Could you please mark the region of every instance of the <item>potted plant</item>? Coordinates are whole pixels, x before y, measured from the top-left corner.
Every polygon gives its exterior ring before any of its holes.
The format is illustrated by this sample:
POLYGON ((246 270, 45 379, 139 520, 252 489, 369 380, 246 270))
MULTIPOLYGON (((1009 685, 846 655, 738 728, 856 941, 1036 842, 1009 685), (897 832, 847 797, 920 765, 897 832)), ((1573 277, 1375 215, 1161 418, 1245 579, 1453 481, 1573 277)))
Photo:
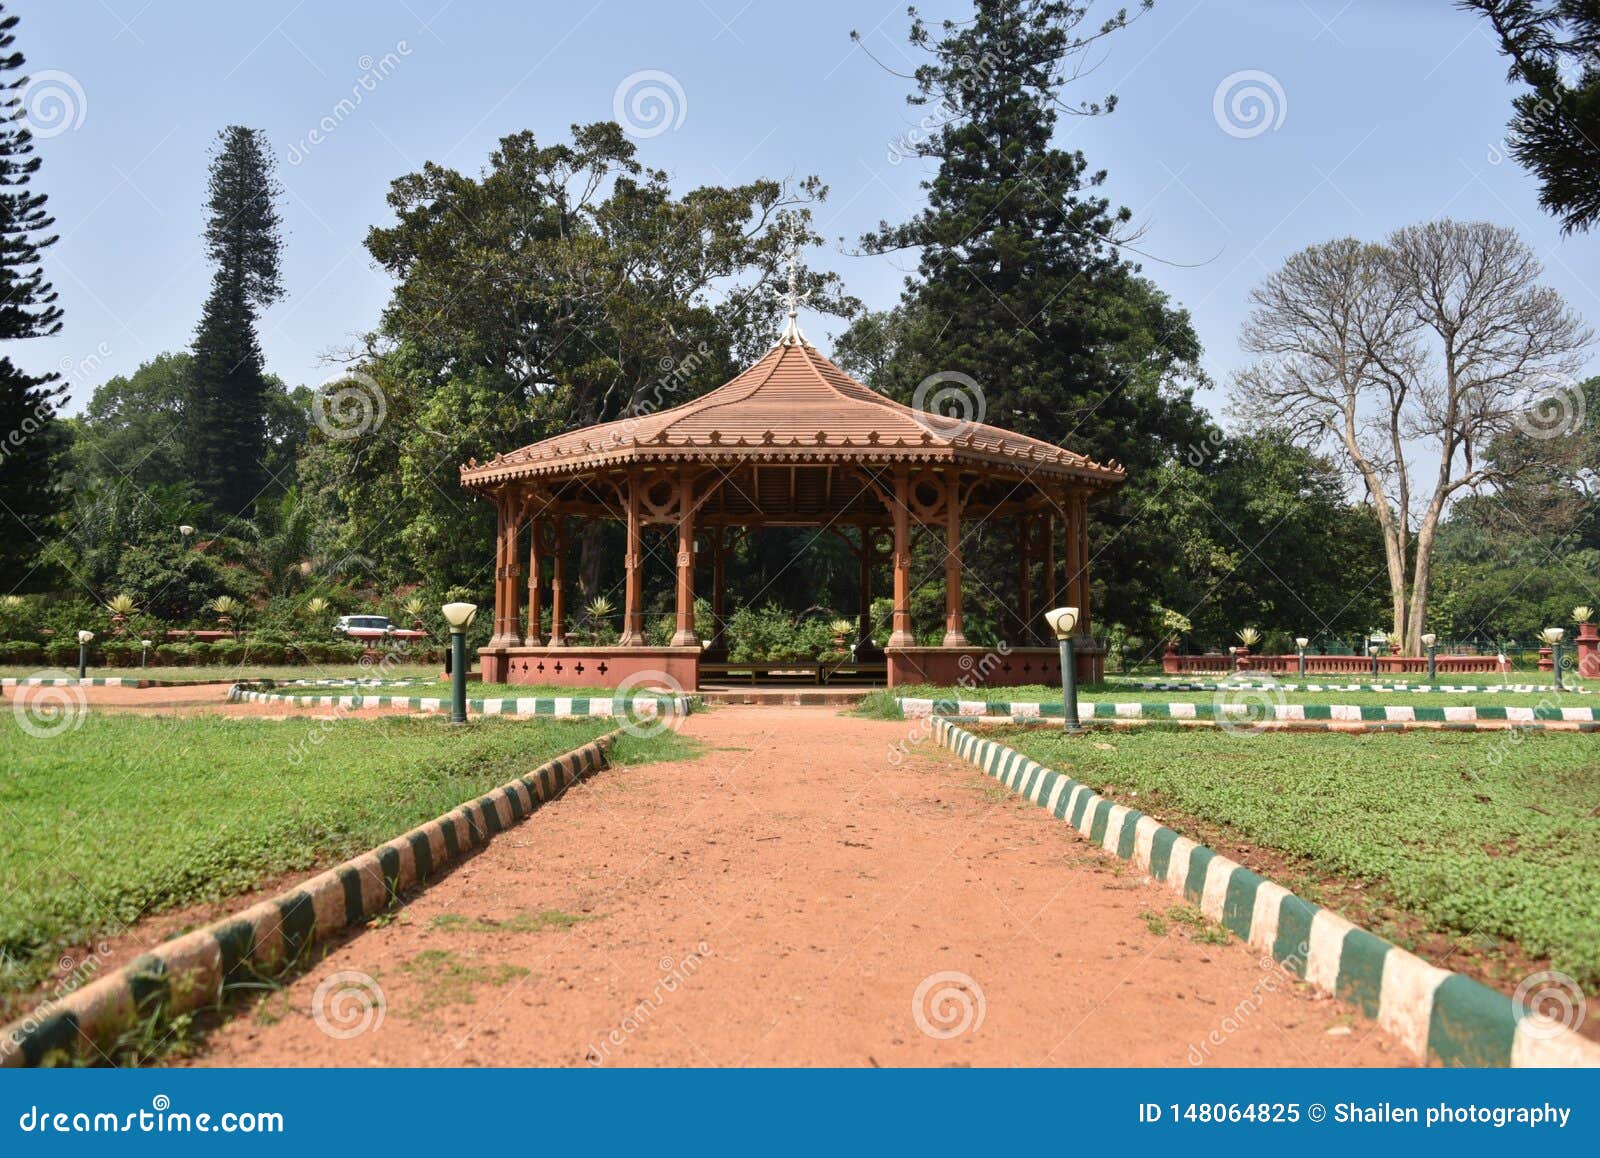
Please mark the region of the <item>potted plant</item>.
POLYGON ((1578 674, 1585 679, 1600 679, 1600 633, 1594 620, 1594 608, 1587 606, 1578 606, 1573 609, 1572 618, 1578 629, 1576 640, 1578 674))
POLYGON ((107 603, 107 609, 111 614, 111 620, 115 634, 119 636, 125 633, 128 618, 136 611, 135 601, 131 595, 124 593, 112 597, 107 603))
POLYGON ((597 595, 585 605, 586 623, 591 645, 600 645, 602 634, 608 632, 610 616, 614 614, 614 606, 609 598, 603 595, 597 595))
POLYGON ((423 614, 426 607, 424 599, 414 595, 404 601, 401 608, 403 614, 410 617, 411 627, 416 630, 424 630, 423 614))
POLYGON ((218 623, 223 631, 232 631, 234 626, 234 619, 239 613, 241 609, 239 602, 229 595, 222 595, 213 599, 210 604, 210 609, 216 614, 218 623))
POLYGON ((855 626, 850 620, 841 617, 833 620, 829 623, 829 629, 831 633, 831 650, 837 652, 847 652, 848 646, 847 640, 850 633, 854 630, 855 626))

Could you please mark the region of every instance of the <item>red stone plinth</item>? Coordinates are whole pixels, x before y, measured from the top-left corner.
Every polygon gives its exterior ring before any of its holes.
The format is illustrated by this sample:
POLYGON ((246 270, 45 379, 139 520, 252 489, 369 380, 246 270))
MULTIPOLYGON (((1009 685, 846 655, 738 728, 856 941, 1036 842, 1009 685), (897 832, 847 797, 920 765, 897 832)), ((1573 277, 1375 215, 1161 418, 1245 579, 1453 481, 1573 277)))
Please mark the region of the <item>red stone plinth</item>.
POLYGON ((1600 679, 1600 628, 1593 622, 1578 624, 1578 634, 1575 641, 1577 652, 1577 667, 1579 675, 1586 679, 1600 679))
MULTIPOLYGON (((1058 648, 989 648, 968 646, 956 648, 934 647, 885 648, 889 687, 919 684, 981 688, 1036 684, 1057 685, 1061 678, 1058 648)), ((1103 679, 1105 648, 1083 640, 1074 647, 1080 682, 1099 682, 1103 679)))
POLYGON ((1538 671, 1545 673, 1551 673, 1554 669, 1554 665, 1552 649, 1548 647, 1539 648, 1538 671))
POLYGON ((583 647, 513 646, 502 648, 484 648, 478 652, 484 682, 579 687, 618 687, 626 680, 644 686, 676 687, 684 691, 697 690, 700 647, 631 647, 613 646, 583 647))

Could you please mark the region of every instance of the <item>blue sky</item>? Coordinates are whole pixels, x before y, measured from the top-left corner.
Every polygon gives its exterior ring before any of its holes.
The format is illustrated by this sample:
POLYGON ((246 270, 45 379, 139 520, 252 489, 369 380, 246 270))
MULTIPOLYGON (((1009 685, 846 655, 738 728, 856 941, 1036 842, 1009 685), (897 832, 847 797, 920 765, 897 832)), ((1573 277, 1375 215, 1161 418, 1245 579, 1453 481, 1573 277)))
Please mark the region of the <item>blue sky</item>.
MULTIPOLYGON (((388 181, 431 160, 476 172, 501 135, 526 128, 554 140, 574 122, 611 118, 619 86, 639 72, 666 73, 672 121, 639 142, 642 160, 667 169, 683 185, 818 173, 833 189, 817 220, 834 248, 811 254, 872 307, 892 304, 905 273, 905 259, 851 256, 858 235, 881 219, 902 220, 920 205, 918 163, 892 163, 890 146, 922 115, 903 104, 907 86, 850 43, 855 28, 883 64, 909 71, 904 0, 507 2, 503 0, 205 3, 188 0, 11 0, 31 73, 53 72, 64 116, 41 142, 42 178, 62 236, 47 265, 67 312, 64 334, 21 350, 27 366, 65 370, 75 411, 101 380, 189 342, 210 275, 199 248, 207 148, 217 129, 232 122, 264 128, 278 151, 288 237, 285 300, 268 311, 261 331, 269 367, 290 383, 318 384, 332 372, 324 360, 374 324, 390 286, 361 248, 366 229, 387 219, 388 181), (315 144, 309 134, 327 117, 336 126, 315 144)), ((1065 122, 1061 136, 1110 173, 1109 192, 1145 226, 1146 273, 1192 312, 1218 383, 1243 361, 1237 341, 1249 289, 1295 249, 1347 233, 1375 240, 1397 226, 1441 215, 1511 224, 1542 254, 1548 279, 1591 324, 1600 320, 1600 236, 1565 238, 1537 206, 1535 184, 1498 150, 1512 92, 1486 29, 1445 0, 1166 0, 1110 45, 1098 72, 1073 95, 1119 94, 1114 116, 1065 122), (1268 97, 1271 124, 1228 118, 1228 92, 1252 85, 1268 97)), ((806 332, 826 350, 838 322, 811 318, 806 332)), ((930 17, 963 12, 966 6, 944 0, 922 6, 930 17)))

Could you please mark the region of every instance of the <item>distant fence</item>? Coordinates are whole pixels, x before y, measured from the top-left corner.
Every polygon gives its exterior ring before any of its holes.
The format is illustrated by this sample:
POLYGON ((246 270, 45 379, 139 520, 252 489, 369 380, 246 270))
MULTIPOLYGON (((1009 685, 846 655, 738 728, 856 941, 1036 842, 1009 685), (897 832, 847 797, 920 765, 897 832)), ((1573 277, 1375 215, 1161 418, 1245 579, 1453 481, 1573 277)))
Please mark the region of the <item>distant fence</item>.
MULTIPOLYGON (((1299 655, 1256 655, 1236 656, 1227 654, 1181 655, 1170 653, 1163 657, 1163 671, 1170 674, 1193 673, 1228 673, 1239 671, 1294 674, 1299 672, 1299 655)), ((1435 661, 1437 673, 1505 673, 1513 669, 1509 658, 1503 662, 1497 655, 1437 655, 1435 661)), ((1349 674, 1372 673, 1373 657, 1356 655, 1320 655, 1308 653, 1305 657, 1305 669, 1308 674, 1349 674)), ((1427 657, 1378 655, 1377 670, 1381 674, 1426 673, 1428 669, 1427 657)))

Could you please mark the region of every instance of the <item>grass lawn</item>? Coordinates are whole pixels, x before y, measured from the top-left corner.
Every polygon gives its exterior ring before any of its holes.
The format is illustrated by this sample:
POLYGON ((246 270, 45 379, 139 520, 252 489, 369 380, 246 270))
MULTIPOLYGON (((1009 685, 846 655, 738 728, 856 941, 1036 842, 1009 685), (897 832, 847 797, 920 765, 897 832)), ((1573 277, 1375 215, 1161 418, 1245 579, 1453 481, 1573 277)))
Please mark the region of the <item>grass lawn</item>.
MULTIPOLYGON (((1365 691, 1311 692, 1220 689, 1227 703, 1262 703, 1438 706, 1507 706, 1600 707, 1600 696, 1570 691, 1564 694, 1552 692, 1521 693, 1497 692, 1445 693, 1379 692, 1365 691)), ((873 691, 861 704, 861 713, 879 718, 899 718, 895 698, 924 698, 977 701, 1061 703, 1062 688, 1037 685, 1008 688, 974 689, 913 685, 873 691)), ((1111 701, 1153 703, 1187 702, 1212 704, 1216 701, 1219 691, 1171 692, 1142 690, 1132 685, 1100 684, 1079 687, 1080 702, 1111 701)))
POLYGON ((1337 898, 1317 896, 1319 879, 1329 874, 1370 883, 1393 906, 1461 939, 1462 947, 1483 936, 1507 938, 1589 987, 1600 984, 1600 747, 1595 736, 1569 733, 1429 734, 1272 734, 1245 736, 1209 731, 1142 730, 1069 739, 1053 729, 1009 728, 988 734, 1198 839, 1276 850, 1299 860, 1304 877, 1279 881, 1313 900, 1340 908, 1337 898))
MULTIPOLYGON (((86 674, 91 678, 147 679, 180 682, 266 679, 331 679, 336 678, 437 679, 443 669, 437 664, 400 664, 382 667, 372 665, 350 664, 263 665, 245 664, 234 666, 220 664, 210 665, 131 667, 90 667, 86 674)), ((52 669, 44 665, 28 666, 0 665, 0 677, 18 679, 50 674, 76 676, 75 662, 52 669)))
MULTIPOLYGON (((47 971, 58 950, 111 934, 148 912, 247 892, 278 874, 323 868, 387 840, 614 728, 612 720, 482 720, 458 730, 431 719, 391 717, 319 725, 304 721, 146 717, 90 713, 78 729, 41 739, 24 733, 7 710, 0 725, 0 986, 0 994, 29 986, 47 971)), ((681 758, 693 742, 670 732, 647 740, 621 736, 612 753, 618 764, 681 758)))

